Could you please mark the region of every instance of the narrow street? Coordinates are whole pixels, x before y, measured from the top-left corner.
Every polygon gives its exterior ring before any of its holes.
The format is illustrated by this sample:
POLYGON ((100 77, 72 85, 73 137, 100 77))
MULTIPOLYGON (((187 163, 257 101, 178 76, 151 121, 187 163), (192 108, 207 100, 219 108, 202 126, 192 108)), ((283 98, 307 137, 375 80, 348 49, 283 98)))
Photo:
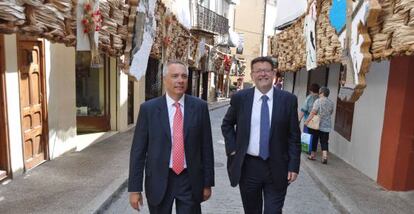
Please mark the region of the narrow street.
MULTIPOLYGON (((221 121, 228 107, 225 107, 214 110, 210 112, 212 127, 215 156, 215 177, 216 185, 213 189, 213 194, 210 200, 202 204, 202 209, 203 213, 215 214, 228 213, 243 213, 243 210, 240 196, 238 188, 232 188, 229 183, 226 170, 226 159, 224 149, 224 143, 220 128, 221 121)), ((322 210, 325 214, 338 213, 330 201, 319 189, 308 173, 305 168, 302 167, 297 181, 289 187, 285 203, 284 212, 289 213, 321 213, 322 210)), ((113 201, 109 206, 104 213, 135 213, 129 204, 127 191, 126 189, 121 192, 119 196, 115 197, 113 201)), ((145 198, 144 201, 144 210, 140 213, 149 213, 145 198)))

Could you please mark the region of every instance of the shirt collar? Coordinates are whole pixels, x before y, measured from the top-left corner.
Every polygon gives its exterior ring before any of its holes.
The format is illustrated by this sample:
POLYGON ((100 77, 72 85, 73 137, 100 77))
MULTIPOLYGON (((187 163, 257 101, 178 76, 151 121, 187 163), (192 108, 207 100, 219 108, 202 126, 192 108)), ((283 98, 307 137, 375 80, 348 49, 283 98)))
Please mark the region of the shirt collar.
POLYGON ((267 100, 272 101, 273 98, 274 88, 273 86, 266 94, 262 94, 257 88, 258 87, 255 87, 254 98, 254 100, 258 102, 259 101, 261 100, 262 95, 266 95, 269 99, 267 100))
MULTIPOLYGON (((166 94, 166 99, 168 108, 169 107, 173 106, 175 104, 175 100, 172 99, 168 94, 167 92, 166 94)), ((178 102, 179 102, 181 107, 184 107, 184 103, 185 95, 183 95, 178 102)))

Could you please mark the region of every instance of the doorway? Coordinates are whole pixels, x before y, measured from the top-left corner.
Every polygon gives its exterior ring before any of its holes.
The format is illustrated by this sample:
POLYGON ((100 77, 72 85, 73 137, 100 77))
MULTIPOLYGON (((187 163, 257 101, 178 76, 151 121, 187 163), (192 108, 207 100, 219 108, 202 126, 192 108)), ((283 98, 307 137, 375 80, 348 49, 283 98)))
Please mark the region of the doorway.
POLYGON ((134 122, 134 81, 131 77, 128 81, 128 96, 127 100, 128 106, 128 113, 127 111, 128 117, 128 125, 133 124, 134 122))
POLYGON ((26 37, 18 36, 17 44, 18 64, 19 75, 20 95, 21 126, 22 130, 23 148, 24 164, 25 170, 31 169, 47 160, 48 129, 47 126, 46 92, 46 84, 44 66, 44 45, 43 40, 35 39, 26 37))
POLYGON ((160 62, 158 59, 152 58, 150 57, 149 59, 145 77, 145 99, 146 101, 156 97, 162 96, 162 69, 158 69, 160 68, 160 62))
MULTIPOLYGON (((326 88, 328 84, 329 72, 329 68, 325 66, 322 66, 315 69, 308 71, 308 76, 307 89, 309 88, 311 84, 315 83, 319 85, 320 87, 325 86, 326 88)), ((309 90, 307 90, 306 95, 306 96, 309 95, 309 90)))
POLYGON ((208 90, 209 76, 209 72, 203 72, 202 75, 202 99, 206 101, 207 101, 208 97, 208 90))

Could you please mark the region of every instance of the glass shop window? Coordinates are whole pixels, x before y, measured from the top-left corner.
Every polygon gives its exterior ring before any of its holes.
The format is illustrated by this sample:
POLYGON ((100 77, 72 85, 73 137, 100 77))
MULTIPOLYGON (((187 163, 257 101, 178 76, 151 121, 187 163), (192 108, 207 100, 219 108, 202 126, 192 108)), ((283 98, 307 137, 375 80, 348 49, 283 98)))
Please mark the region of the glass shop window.
POLYGON ((77 116, 102 116, 106 114, 106 110, 105 105, 106 101, 105 96, 106 76, 107 70, 106 61, 105 57, 101 56, 101 64, 91 66, 91 55, 89 51, 78 51, 76 55, 76 98, 77 116))

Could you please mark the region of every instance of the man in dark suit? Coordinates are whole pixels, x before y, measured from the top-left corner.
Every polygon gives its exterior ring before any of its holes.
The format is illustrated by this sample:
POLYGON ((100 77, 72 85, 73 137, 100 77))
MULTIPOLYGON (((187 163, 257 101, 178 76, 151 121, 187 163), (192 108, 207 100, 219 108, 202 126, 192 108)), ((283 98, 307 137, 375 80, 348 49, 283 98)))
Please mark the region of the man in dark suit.
POLYGON ((128 190, 130 194, 130 204, 135 209, 140 210, 143 203, 141 192, 143 191, 143 172, 145 167, 145 190, 150 213, 155 214, 171 213, 174 199, 178 214, 192 214, 201 213, 200 202, 208 200, 211 195, 211 188, 214 184, 214 162, 210 118, 207 103, 197 98, 184 94, 187 88, 188 70, 185 64, 180 61, 169 61, 165 67, 163 74, 166 93, 165 95, 146 102, 141 105, 132 145, 130 157, 130 166, 128 190))
POLYGON ((244 89, 232 96, 229 108, 222 122, 222 132, 225 139, 225 147, 228 158, 227 167, 231 184, 234 188, 239 184, 245 214, 258 214, 263 212, 263 202, 265 214, 281 213, 285 198, 288 184, 294 182, 299 172, 301 150, 297 108, 297 98, 292 94, 272 87, 275 74, 273 61, 267 57, 258 57, 251 62, 251 77, 255 84, 255 88, 244 89))

